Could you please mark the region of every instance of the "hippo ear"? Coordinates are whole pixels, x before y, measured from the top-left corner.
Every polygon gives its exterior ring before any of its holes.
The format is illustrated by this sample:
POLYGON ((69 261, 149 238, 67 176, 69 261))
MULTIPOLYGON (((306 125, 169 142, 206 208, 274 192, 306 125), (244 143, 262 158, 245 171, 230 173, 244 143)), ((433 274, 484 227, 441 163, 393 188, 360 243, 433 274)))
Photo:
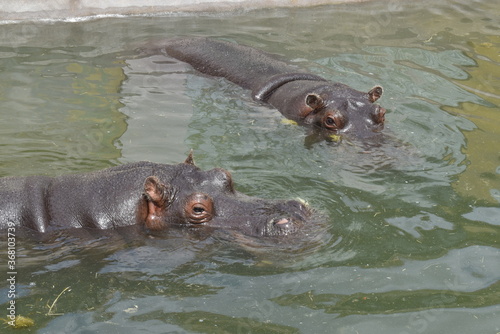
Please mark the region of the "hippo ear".
POLYGON ((146 178, 144 185, 144 194, 148 202, 153 204, 157 207, 161 208, 162 207, 168 206, 169 203, 167 203, 171 192, 170 187, 164 184, 155 176, 150 176, 146 178))
POLYGON ((189 164, 194 166, 195 164, 193 156, 193 150, 191 149, 189 154, 185 161, 184 162, 185 164, 189 164))
POLYGON ((305 101, 308 106, 313 109, 318 109, 324 106, 324 102, 322 98, 317 94, 313 93, 311 93, 306 96, 306 100, 305 101))
POLYGON ((376 101, 382 96, 383 92, 383 88, 380 86, 374 86, 368 93, 370 102, 374 103, 376 101))
POLYGON ((150 176, 145 179, 143 196, 146 203, 145 209, 146 213, 144 220, 146 227, 151 230, 163 230, 166 226, 164 219, 166 209, 171 203, 173 196, 173 192, 170 186, 163 184, 156 176, 150 176))

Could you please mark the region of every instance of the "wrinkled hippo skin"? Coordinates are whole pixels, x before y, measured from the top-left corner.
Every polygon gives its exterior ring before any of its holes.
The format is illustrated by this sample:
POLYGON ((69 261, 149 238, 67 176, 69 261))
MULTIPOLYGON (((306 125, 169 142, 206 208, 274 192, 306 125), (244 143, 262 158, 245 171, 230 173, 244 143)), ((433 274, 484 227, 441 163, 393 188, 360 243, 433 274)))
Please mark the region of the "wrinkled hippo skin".
POLYGON ((208 226, 235 230, 243 234, 253 236, 281 236, 296 233, 307 222, 311 214, 306 206, 296 201, 272 201, 246 196, 234 190, 231 175, 226 170, 218 168, 204 172, 194 165, 191 154, 185 162, 177 165, 170 165, 147 162, 132 163, 86 174, 58 176, 53 178, 44 176, 12 177, 0 178, 0 228, 4 229, 11 226, 24 227, 41 232, 48 232, 61 229, 78 228, 108 229, 137 224, 144 226, 146 230, 155 231, 162 230, 172 225, 191 227, 208 226))
POLYGON ((286 117, 300 124, 309 125, 326 130, 327 135, 349 133, 359 137, 369 137, 383 129, 386 110, 375 103, 382 95, 383 91, 382 87, 376 86, 368 92, 361 92, 339 83, 330 82, 316 75, 300 71, 295 67, 276 59, 271 55, 250 47, 227 42, 203 38, 188 38, 182 39, 167 40, 165 46, 159 50, 177 59, 190 64, 197 70, 205 74, 225 78, 251 91, 254 99, 260 101, 268 103, 277 109, 286 117))

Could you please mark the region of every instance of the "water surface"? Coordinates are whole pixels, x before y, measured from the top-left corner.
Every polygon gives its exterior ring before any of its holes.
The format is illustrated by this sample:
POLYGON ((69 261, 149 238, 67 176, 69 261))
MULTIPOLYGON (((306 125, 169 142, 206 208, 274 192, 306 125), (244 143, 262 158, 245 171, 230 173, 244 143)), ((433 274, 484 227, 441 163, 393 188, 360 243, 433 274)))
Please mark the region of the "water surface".
MULTIPOLYGON (((0 24, 0 176, 41 174, 52 175, 89 171, 138 160, 172 163, 181 162, 192 147, 197 164, 203 168, 224 167, 232 172, 239 192, 267 198, 301 198, 329 218, 321 242, 288 249, 230 240, 222 235, 202 236, 176 231, 157 238, 134 237, 128 229, 118 233, 85 232, 80 235, 63 233, 39 242, 26 238, 18 239, 17 312, 35 320, 34 332, 43 333, 167 333, 500 333, 500 227, 500 143, 499 9, 495 1, 441 1, 427 2, 375 2, 290 9, 272 9, 213 14, 177 14, 147 17, 104 18, 78 22, 32 22, 0 24), (134 50, 141 45, 173 36, 208 36, 247 44, 275 54, 315 73, 365 91, 380 83, 386 90, 379 103, 388 109, 384 145, 368 149, 346 139, 341 145, 312 140, 307 129, 286 123, 278 112, 252 100, 248 92, 226 81, 202 76, 186 65, 161 55, 142 56, 134 50), (47 308, 66 287, 71 287, 59 297, 51 316, 47 308)), ((0 285, 0 304, 7 307, 7 285, 0 285)))

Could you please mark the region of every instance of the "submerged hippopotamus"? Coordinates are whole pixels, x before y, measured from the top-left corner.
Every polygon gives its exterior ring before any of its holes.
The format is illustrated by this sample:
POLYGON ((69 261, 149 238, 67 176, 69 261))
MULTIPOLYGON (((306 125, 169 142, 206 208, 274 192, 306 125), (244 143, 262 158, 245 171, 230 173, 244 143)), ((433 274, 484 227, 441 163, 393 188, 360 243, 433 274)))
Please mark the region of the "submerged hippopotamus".
POLYGON ((383 129, 386 110, 375 103, 382 95, 383 91, 382 87, 376 86, 367 92, 361 92, 339 83, 330 82, 319 76, 301 71, 295 67, 274 58, 270 55, 250 47, 227 42, 203 38, 169 39, 162 50, 172 57, 192 65, 196 70, 209 75, 223 77, 245 88, 250 89, 255 100, 266 102, 279 110, 285 117, 304 125, 310 125, 324 129, 328 135, 337 135, 349 132, 359 137, 367 137, 383 129))
POLYGON ((312 213, 307 206, 297 201, 273 201, 246 196, 234 190, 231 176, 228 171, 218 168, 207 171, 203 171, 195 167, 191 153, 184 163, 176 165, 170 165, 147 162, 132 163, 86 174, 54 177, 38 176, 0 178, 0 228, 15 227, 25 227, 41 232, 48 232, 60 229, 80 228, 108 229, 136 224, 142 225, 147 229, 153 231, 163 230, 172 225, 193 227, 198 226, 207 226, 233 229, 248 236, 282 236, 296 233, 309 219, 312 213))

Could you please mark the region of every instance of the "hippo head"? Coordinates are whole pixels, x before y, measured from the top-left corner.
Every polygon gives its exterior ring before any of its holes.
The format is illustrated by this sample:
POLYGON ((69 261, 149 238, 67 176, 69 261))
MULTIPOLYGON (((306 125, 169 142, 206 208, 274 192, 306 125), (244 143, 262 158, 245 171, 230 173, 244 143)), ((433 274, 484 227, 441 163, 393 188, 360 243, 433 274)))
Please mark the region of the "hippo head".
POLYGON ((386 110, 375 103, 382 95, 383 91, 382 87, 376 86, 367 93, 360 92, 341 84, 329 84, 323 86, 317 87, 305 96, 304 107, 301 112, 305 123, 313 125, 325 130, 328 135, 338 135, 346 133, 350 133, 357 137, 368 137, 383 130, 386 110))
POLYGON ((144 189, 139 211, 140 219, 149 230, 162 230, 171 225, 178 225, 192 227, 207 226, 228 229, 233 229, 250 236, 284 236, 298 232, 311 215, 310 209, 303 203, 296 201, 272 201, 247 196, 235 191, 232 178, 228 171, 218 168, 207 171, 203 171, 194 165, 191 153, 183 164, 178 165, 174 176, 155 171, 155 175, 147 177, 144 183, 144 189))

